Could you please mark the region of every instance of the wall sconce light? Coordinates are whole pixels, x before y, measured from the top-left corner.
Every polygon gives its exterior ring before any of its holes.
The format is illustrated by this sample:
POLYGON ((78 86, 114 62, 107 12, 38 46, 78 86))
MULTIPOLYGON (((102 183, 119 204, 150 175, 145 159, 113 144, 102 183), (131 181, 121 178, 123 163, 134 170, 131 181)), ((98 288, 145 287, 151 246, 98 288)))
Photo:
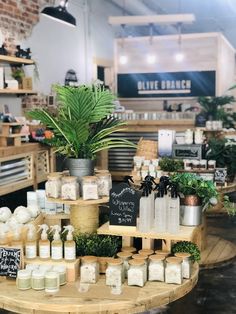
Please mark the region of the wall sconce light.
POLYGON ((75 27, 76 25, 76 20, 67 10, 67 8, 68 0, 65 0, 61 1, 59 6, 55 7, 45 7, 40 13, 50 18, 65 24, 69 26, 75 27))

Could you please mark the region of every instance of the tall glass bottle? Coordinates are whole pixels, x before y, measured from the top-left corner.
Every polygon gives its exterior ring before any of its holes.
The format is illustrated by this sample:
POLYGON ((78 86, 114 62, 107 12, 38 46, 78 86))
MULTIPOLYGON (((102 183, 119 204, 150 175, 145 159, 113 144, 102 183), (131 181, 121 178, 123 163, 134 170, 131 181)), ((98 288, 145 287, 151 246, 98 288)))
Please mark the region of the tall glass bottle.
POLYGON ((172 185, 171 188, 171 196, 168 203, 167 220, 167 231, 170 233, 177 233, 179 232, 179 228, 180 210, 180 202, 179 197, 177 193, 176 185, 172 185))
POLYGON ((165 190, 164 183, 162 182, 160 182, 156 199, 155 200, 155 211, 154 228, 155 232, 166 232, 167 226, 167 204, 165 194, 165 190))
POLYGON ((152 210, 153 211, 151 208, 152 204, 152 196, 150 196, 151 191, 150 182, 146 181, 143 181, 141 185, 141 189, 143 190, 142 195, 141 199, 140 197, 139 208, 139 224, 138 228, 140 232, 145 232, 143 233, 150 232, 153 222, 152 210))

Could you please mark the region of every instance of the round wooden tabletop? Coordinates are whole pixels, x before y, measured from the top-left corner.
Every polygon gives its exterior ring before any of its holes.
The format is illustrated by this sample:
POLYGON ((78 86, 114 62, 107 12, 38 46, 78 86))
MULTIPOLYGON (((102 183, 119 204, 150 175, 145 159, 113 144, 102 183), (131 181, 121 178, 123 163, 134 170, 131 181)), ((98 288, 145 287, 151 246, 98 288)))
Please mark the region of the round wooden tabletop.
POLYGON ((182 285, 169 284, 158 282, 147 282, 143 288, 127 286, 125 283, 122 287, 122 295, 115 295, 110 293, 110 287, 106 286, 104 277, 101 278, 97 284, 89 286, 88 292, 79 292, 77 283, 72 283, 62 286, 57 294, 53 295, 49 295, 42 291, 29 290, 21 291, 16 288, 15 280, 7 280, 1 277, 0 284, 0 307, 10 311, 19 313, 50 314, 60 314, 90 313, 123 314, 138 313, 164 305, 174 301, 182 297, 192 290, 196 284, 198 279, 198 264, 193 265, 192 277, 188 280, 184 280, 182 285))

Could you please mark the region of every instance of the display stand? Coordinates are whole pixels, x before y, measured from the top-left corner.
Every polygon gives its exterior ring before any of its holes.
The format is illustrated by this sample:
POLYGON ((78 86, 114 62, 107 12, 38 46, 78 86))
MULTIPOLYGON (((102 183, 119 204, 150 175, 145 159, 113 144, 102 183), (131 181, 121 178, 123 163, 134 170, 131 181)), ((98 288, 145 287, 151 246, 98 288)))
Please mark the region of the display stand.
POLYGON ((2 278, 0 280, 0 307, 10 311, 25 314, 25 313, 44 314, 77 314, 81 313, 114 314, 124 314, 139 313, 165 305, 182 297, 192 290, 196 284, 198 279, 198 265, 194 263, 191 278, 188 280, 184 280, 183 285, 168 284, 160 282, 147 282, 143 288, 126 286, 128 284, 123 284, 123 293, 120 295, 114 295, 110 293, 110 288, 106 286, 104 276, 101 276, 97 284, 90 285, 89 291, 83 293, 78 291, 78 283, 69 283, 61 287, 59 293, 52 295, 47 294, 43 291, 36 291, 31 289, 26 291, 21 291, 16 288, 15 281, 2 278))
MULTIPOLYGON (((107 203, 110 199, 108 197, 104 197, 97 200, 87 200, 85 201, 81 198, 75 201, 69 201, 60 199, 48 198, 49 203, 50 202, 59 203, 67 204, 65 205, 70 205, 70 222, 74 227, 75 229, 79 230, 80 233, 91 233, 96 232, 99 224, 99 204, 107 203)), ((55 217, 56 219, 56 214, 55 217)))

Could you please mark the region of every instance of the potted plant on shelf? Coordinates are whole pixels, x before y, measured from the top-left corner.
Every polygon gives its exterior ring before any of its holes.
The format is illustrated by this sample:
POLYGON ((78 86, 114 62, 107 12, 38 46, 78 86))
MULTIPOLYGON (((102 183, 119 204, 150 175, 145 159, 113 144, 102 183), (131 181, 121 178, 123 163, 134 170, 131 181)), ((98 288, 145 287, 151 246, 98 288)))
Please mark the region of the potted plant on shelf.
POLYGON ((212 181, 206 181, 199 176, 192 173, 179 173, 171 176, 171 182, 175 184, 177 188, 177 190, 181 197, 180 216, 180 224, 187 226, 193 226, 201 224, 202 213, 208 206, 216 204, 218 195, 215 185, 212 181))
POLYGON ((195 243, 188 241, 179 241, 172 246, 171 250, 172 254, 179 253, 187 253, 191 254, 190 259, 193 262, 199 262, 201 258, 200 251, 198 247, 195 243))
POLYGON ((160 158, 159 165, 162 171, 167 172, 167 175, 172 172, 177 172, 179 170, 183 169, 183 162, 182 160, 178 160, 166 157, 160 158))
POLYGON ((111 92, 98 85, 92 85, 76 87, 64 86, 56 85, 55 89, 58 101, 58 106, 56 114, 51 113, 47 110, 43 108, 37 108, 32 110, 28 113, 29 117, 41 121, 47 128, 53 132, 54 136, 50 139, 44 141, 55 148, 55 152, 59 153, 67 158, 70 174, 80 177, 93 174, 94 162, 97 153, 102 150, 117 147, 136 147, 136 145, 129 141, 122 138, 112 137, 112 134, 123 129, 125 122, 113 117, 108 117, 114 110, 114 97, 111 92))

